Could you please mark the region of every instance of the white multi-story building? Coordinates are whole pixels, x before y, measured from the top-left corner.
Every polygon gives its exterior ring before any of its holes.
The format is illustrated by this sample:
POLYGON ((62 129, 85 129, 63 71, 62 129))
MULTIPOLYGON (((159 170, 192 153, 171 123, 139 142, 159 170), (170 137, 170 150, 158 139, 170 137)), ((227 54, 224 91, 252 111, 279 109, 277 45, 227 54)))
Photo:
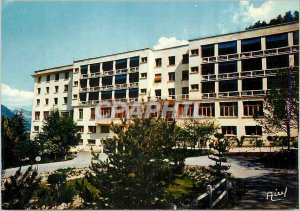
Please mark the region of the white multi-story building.
MULTIPOLYGON (((104 139, 113 135, 108 128, 111 122, 109 118, 95 119, 95 106, 104 100, 119 101, 128 103, 136 101, 163 100, 182 102, 187 100, 199 102, 199 114, 204 116, 203 120, 215 120, 221 127, 222 133, 228 135, 263 138, 267 135, 253 118, 254 112, 263 110, 263 100, 267 89, 274 77, 274 69, 299 65, 299 23, 291 23, 221 35, 190 40, 188 45, 156 50, 150 48, 93 58, 74 61, 72 65, 36 71, 34 75, 34 96, 31 138, 42 129, 43 120, 52 108, 58 108, 62 114, 71 115, 81 131, 82 141, 78 147, 88 149, 92 146, 102 150, 104 139)), ((182 113, 182 106, 179 107, 177 119, 180 123, 180 113, 182 113)), ((100 112, 109 116, 111 109, 104 110, 100 112)), ((192 115, 193 107, 187 112, 192 115)))

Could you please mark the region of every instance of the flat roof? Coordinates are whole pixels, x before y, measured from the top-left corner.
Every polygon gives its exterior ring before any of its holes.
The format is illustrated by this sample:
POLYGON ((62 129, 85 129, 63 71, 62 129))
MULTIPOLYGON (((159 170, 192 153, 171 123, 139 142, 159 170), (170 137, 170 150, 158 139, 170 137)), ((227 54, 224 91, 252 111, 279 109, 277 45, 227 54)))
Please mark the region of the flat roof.
POLYGON ((59 71, 66 70, 70 68, 71 70, 73 68, 73 64, 68 64, 70 65, 66 65, 54 67, 45 69, 43 69, 35 71, 35 73, 44 72, 45 71, 57 69, 57 71, 59 71))
POLYGON ((230 32, 230 33, 214 35, 203 37, 191 39, 187 40, 189 41, 194 41, 203 39, 219 37, 229 35, 242 33, 246 32, 259 30, 264 29, 277 27, 287 25, 291 25, 296 23, 300 23, 298 21, 294 21, 292 22, 279 24, 267 26, 260 27, 252 29, 243 30, 243 31, 230 32))

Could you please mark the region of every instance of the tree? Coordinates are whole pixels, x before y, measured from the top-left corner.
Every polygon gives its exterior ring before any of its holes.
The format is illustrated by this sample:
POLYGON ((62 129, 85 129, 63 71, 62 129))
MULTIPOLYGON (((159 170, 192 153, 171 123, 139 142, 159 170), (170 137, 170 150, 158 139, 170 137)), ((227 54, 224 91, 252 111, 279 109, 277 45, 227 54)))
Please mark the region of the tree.
POLYGON ((259 148, 260 150, 261 153, 261 148, 262 146, 263 148, 264 144, 262 139, 256 139, 255 142, 255 146, 259 148))
POLYGON ((29 203, 30 201, 33 197, 34 192, 39 186, 41 179, 38 175, 37 171, 32 169, 30 166, 23 175, 21 172, 21 167, 15 174, 15 175, 10 177, 4 184, 4 188, 2 191, 2 207, 5 209, 26 209, 30 208, 30 204, 29 203))
POLYGON ((202 123, 196 120, 192 119, 193 120, 186 121, 183 126, 182 128, 186 131, 186 135, 187 141, 188 139, 191 144, 191 145, 195 147, 198 143, 199 144, 201 149, 211 137, 217 130, 217 128, 214 122, 208 121, 206 121, 202 123))
POLYGON ((225 155, 229 150, 229 145, 230 137, 224 137, 224 135, 219 133, 215 133, 216 141, 210 144, 210 147, 215 151, 213 154, 213 156, 209 156, 209 159, 215 161, 215 165, 210 165, 208 169, 208 171, 212 177, 212 181, 216 181, 223 178, 229 169, 231 167, 227 165, 223 165, 224 162, 227 162, 227 157, 226 159, 225 155))
POLYGON ((89 184, 99 191, 100 195, 96 197, 90 197, 90 191, 82 194, 85 203, 96 209, 112 208, 113 209, 158 209, 168 207, 168 203, 165 197, 165 190, 170 182, 175 168, 169 163, 174 161, 170 152, 176 143, 175 138, 175 132, 176 125, 175 121, 171 123, 161 119, 157 120, 151 119, 137 119, 124 123, 120 126, 112 125, 112 131, 117 135, 109 141, 117 143, 118 151, 114 153, 109 154, 107 161, 99 161, 95 154, 91 166, 91 172, 87 174, 86 178, 89 184))
POLYGON ((37 135, 36 139, 41 145, 43 149, 48 151, 50 155, 54 157, 54 159, 60 158, 64 158, 67 154, 70 148, 77 146, 81 138, 80 133, 79 135, 79 130, 72 118, 67 116, 60 116, 59 111, 57 110, 52 110, 49 115, 45 120, 42 130, 42 132, 37 135))
POLYGON ((289 92, 288 81, 288 69, 278 69, 276 73, 276 77, 270 78, 271 81, 269 89, 264 100, 264 112, 262 117, 258 113, 254 115, 255 120, 264 128, 267 133, 276 133, 281 131, 286 132, 289 137, 289 127, 299 130, 299 82, 298 67, 297 67, 291 69, 292 74, 291 75, 291 101, 290 105, 291 111, 291 117, 289 122, 288 107, 289 92))

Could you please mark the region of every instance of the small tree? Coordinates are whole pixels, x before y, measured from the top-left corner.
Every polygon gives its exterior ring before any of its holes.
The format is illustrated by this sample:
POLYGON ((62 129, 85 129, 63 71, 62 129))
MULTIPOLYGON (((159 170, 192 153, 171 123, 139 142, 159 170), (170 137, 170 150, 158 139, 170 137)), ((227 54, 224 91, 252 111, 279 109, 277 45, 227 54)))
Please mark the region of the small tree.
POLYGON ((79 130, 72 118, 67 116, 60 116, 59 111, 57 110, 52 110, 49 115, 45 120, 42 130, 42 132, 38 134, 36 140, 41 143, 43 150, 47 150, 54 158, 54 159, 58 158, 62 158, 66 156, 70 148, 77 146, 79 142, 81 137, 79 133, 79 130))
POLYGON ((26 209, 30 208, 30 204, 29 203, 30 201, 33 197, 34 192, 39 186, 39 184, 41 180, 36 170, 33 170, 30 166, 23 175, 21 172, 21 167, 15 174, 15 175, 10 177, 4 184, 4 188, 2 191, 2 207, 5 209, 26 209))
POLYGON ((223 178, 225 174, 226 174, 230 167, 229 165, 223 165, 224 162, 227 162, 227 157, 226 159, 225 155, 229 150, 229 139, 231 138, 224 137, 224 135, 217 133, 216 135, 215 133, 216 141, 210 144, 210 146, 214 151, 213 156, 209 156, 210 159, 214 161, 215 161, 215 165, 210 165, 208 169, 209 172, 212 177, 213 181, 219 180, 219 179, 223 178))
POLYGON ((91 197, 90 192, 82 194, 85 203, 96 209, 112 208, 113 209, 154 209, 165 208, 169 205, 165 197, 165 190, 168 185, 173 174, 174 167, 169 163, 173 161, 172 155, 170 152, 176 143, 174 133, 176 126, 175 122, 169 123, 165 120, 143 119, 137 119, 132 122, 125 123, 121 126, 112 125, 112 130, 116 135, 111 141, 116 142, 118 146, 118 151, 114 153, 109 154, 107 160, 103 162, 98 160, 95 154, 91 167, 92 172, 87 175, 86 179, 93 188, 99 191, 100 195, 97 197, 91 197))

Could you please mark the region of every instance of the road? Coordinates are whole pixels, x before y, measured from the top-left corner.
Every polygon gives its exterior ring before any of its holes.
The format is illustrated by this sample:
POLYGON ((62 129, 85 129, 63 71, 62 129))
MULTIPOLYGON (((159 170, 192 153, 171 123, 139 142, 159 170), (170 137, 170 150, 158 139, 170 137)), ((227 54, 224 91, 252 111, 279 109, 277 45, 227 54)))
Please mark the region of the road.
MULTIPOLYGON (((38 167, 38 171, 39 173, 57 170, 59 169, 70 168, 82 168, 87 167, 89 166, 91 162, 92 156, 90 152, 81 152, 77 154, 77 155, 74 159, 66 161, 59 162, 47 163, 35 165, 32 166, 34 167, 38 167)), ((11 168, 5 170, 4 177, 8 177, 14 174, 19 169, 17 168, 11 168)), ((107 155, 103 153, 101 153, 99 157, 101 160, 105 160, 107 157, 107 155)), ((23 166, 21 170, 22 172, 26 171, 26 169, 30 166, 23 166)))

